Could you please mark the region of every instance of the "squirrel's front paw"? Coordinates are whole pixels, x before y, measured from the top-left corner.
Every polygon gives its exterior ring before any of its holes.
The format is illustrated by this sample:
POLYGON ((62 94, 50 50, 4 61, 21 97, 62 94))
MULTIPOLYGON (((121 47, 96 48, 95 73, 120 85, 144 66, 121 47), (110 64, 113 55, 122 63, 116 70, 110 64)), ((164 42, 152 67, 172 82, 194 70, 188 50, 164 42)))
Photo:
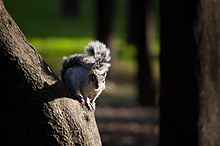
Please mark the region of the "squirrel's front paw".
POLYGON ((85 102, 86 101, 82 98, 80 98, 79 100, 83 105, 85 102))
POLYGON ((92 104, 88 98, 85 103, 89 110, 95 110, 95 105, 93 103, 92 104))
POLYGON ((93 102, 91 104, 93 110, 97 109, 96 108, 96 104, 97 103, 93 102))
POLYGON ((85 103, 85 101, 82 96, 78 95, 72 95, 74 99, 75 99, 82 103, 85 103))

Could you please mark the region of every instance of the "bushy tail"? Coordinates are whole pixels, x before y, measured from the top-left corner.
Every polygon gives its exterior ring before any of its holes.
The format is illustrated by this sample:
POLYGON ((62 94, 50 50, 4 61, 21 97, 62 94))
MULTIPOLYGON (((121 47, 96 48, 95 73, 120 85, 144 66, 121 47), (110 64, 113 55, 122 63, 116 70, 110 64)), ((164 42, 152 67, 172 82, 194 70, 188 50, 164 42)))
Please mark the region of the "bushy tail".
POLYGON ((110 66, 111 66, 110 61, 111 60, 110 51, 106 46, 106 45, 98 41, 91 41, 85 48, 85 50, 89 56, 93 56, 95 59, 95 63, 94 67, 104 72, 107 72, 108 71, 110 66))

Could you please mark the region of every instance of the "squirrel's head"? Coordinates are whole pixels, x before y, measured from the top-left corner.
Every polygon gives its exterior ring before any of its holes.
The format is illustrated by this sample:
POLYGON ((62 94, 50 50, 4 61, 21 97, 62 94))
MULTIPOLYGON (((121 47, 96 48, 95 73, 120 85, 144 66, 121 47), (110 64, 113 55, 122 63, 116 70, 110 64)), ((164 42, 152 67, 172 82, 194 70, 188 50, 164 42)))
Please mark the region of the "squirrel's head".
POLYGON ((105 81, 107 74, 107 72, 102 72, 96 69, 94 69, 90 72, 89 77, 89 78, 92 84, 94 85, 95 89, 99 90, 101 89, 102 91, 105 87, 105 81))

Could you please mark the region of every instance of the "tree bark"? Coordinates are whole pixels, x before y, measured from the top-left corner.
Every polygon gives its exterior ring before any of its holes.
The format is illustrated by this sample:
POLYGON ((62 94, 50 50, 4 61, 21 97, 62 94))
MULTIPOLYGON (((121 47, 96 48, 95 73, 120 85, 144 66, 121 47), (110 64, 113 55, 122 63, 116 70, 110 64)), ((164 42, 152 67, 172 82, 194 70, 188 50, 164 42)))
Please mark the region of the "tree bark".
POLYGON ((161 69, 160 114, 160 145, 163 146, 186 146, 184 145, 193 146, 213 146, 220 145, 220 72, 220 25, 219 27, 220 19, 219 11, 220 1, 199 0, 183 1, 167 0, 169 1, 161 1, 161 54, 160 59, 161 69))
POLYGON ((2 100, 0 108, 0 113, 1 119, 0 123, 1 129, 1 145, 54 145, 88 146, 101 145, 101 142, 95 119, 94 112, 88 111, 88 109, 77 101, 65 96, 64 87, 57 77, 54 74, 49 67, 43 60, 40 54, 32 47, 8 13, 4 7, 2 0, 0 0, 0 65, 2 69, 0 73, 1 94, 2 100))
POLYGON ((220 11, 220 1, 200 0, 198 4, 198 16, 196 24, 195 31, 196 40, 198 43, 198 54, 200 62, 199 66, 200 70, 200 76, 199 80, 200 86, 199 85, 200 107, 200 111, 198 127, 199 127, 199 142, 201 146, 215 146, 220 145, 220 42, 220 11))

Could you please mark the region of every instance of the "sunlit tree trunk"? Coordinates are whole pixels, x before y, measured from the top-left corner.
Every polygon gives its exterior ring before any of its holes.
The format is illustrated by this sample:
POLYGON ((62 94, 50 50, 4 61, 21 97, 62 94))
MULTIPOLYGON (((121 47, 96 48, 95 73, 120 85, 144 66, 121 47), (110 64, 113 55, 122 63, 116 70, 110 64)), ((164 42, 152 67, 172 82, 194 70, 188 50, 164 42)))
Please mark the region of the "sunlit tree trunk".
POLYGON ((1 145, 7 146, 16 145, 28 146, 33 145, 39 146, 48 145, 58 146, 62 145, 81 146, 100 146, 101 142, 94 115, 94 112, 89 111, 77 101, 67 97, 65 97, 64 88, 62 84, 50 69, 48 65, 43 60, 41 56, 29 43, 16 24, 9 15, 5 8, 4 8, 2 0, 0 0, 0 64, 1 68, 0 77, 1 96, 0 117, 1 117, 0 124, 1 145))

